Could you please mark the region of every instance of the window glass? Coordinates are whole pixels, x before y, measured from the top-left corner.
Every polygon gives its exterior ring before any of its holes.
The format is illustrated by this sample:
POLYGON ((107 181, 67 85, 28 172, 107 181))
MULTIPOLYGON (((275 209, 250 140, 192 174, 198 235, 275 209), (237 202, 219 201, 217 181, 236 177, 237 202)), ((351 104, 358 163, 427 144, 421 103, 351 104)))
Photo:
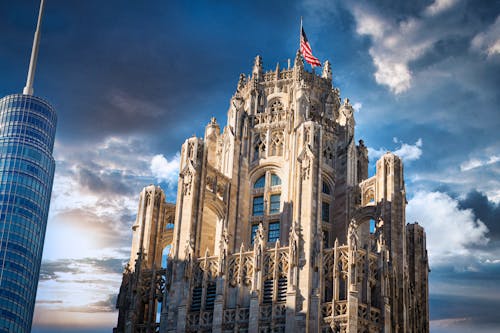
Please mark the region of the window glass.
POLYGON ((269 223, 268 240, 268 242, 275 242, 279 239, 280 235, 280 223, 278 222, 272 222, 274 223, 269 223))
POLYGON ((255 243, 254 242, 254 238, 255 240, 256 233, 258 229, 258 225, 256 224, 254 225, 252 225, 251 232, 251 244, 255 243))
POLYGON ((254 184, 254 188, 263 188, 265 185, 265 175, 261 176, 254 184))
POLYGON ((330 211, 330 207, 329 203, 325 202, 322 202, 322 221, 327 222, 329 222, 330 211))
POLYGON ((262 216, 264 212, 263 197, 264 196, 258 196, 253 198, 253 215, 256 216, 262 216))
POLYGON ((273 174, 271 176, 271 186, 274 186, 281 185, 281 180, 277 175, 273 174))
POLYGON ((322 192, 325 194, 331 194, 331 192, 330 188, 326 182, 323 182, 322 187, 322 192))
POLYGON ((272 214, 276 214, 280 212, 280 194, 272 194, 270 197, 270 209, 269 213, 272 214))

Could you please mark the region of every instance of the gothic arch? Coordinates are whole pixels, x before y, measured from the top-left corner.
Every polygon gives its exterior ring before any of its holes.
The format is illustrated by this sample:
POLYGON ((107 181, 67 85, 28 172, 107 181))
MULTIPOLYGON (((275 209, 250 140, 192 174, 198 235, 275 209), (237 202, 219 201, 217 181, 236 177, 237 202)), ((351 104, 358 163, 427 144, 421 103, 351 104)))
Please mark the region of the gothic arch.
POLYGON ((273 162, 267 162, 267 163, 260 165, 249 172, 249 179, 251 184, 257 180, 257 179, 268 171, 270 171, 274 173, 280 177, 282 180, 284 177, 280 164, 273 162))
POLYGON ((376 220, 381 217, 380 216, 380 212, 377 206, 365 206, 359 208, 355 210, 352 216, 352 217, 358 224, 359 225, 363 223, 365 223, 371 219, 376 220))
POLYGON ((332 196, 334 191, 335 186, 335 182, 333 177, 334 176, 327 172, 323 172, 322 175, 322 181, 326 182, 330 188, 332 192, 332 196))
POLYGON ((217 243, 215 245, 217 230, 224 217, 224 212, 223 205, 219 201, 221 200, 214 200, 211 196, 216 197, 213 193, 207 191, 208 195, 206 196, 204 201, 202 217, 199 229, 198 238, 198 255, 203 256, 208 248, 209 255, 214 255, 217 243))

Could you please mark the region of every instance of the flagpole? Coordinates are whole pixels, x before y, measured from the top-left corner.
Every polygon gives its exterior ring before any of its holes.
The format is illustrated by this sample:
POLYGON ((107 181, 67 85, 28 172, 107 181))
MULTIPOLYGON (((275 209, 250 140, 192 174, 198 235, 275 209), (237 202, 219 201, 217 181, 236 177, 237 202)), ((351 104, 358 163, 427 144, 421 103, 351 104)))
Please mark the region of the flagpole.
POLYGON ((299 39, 299 52, 300 50, 300 46, 302 35, 302 15, 300 18, 300 24, 299 39))

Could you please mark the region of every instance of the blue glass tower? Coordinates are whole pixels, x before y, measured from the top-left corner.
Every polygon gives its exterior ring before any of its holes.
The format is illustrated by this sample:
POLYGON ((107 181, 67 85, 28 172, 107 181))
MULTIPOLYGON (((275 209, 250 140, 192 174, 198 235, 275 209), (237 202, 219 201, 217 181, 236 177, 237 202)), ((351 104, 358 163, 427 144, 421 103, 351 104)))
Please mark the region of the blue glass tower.
POLYGON ((52 155, 57 119, 55 111, 51 105, 43 99, 34 96, 32 87, 38 50, 39 31, 43 9, 43 0, 42 0, 40 10, 26 86, 21 94, 13 94, 0 99, 0 333, 9 332, 30 332, 35 302, 41 260, 53 180, 55 164, 52 155))
POLYGON ((0 273, 0 332, 30 332, 33 312, 50 199, 55 165, 52 155, 56 121, 56 111, 45 101, 37 97, 26 95, 11 95, 0 99, 0 273))

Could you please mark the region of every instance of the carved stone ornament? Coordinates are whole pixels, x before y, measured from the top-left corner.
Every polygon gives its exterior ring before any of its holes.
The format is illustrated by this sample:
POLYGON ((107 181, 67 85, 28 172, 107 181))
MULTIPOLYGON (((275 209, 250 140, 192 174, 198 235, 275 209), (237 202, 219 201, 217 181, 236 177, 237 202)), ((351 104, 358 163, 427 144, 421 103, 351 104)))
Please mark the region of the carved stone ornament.
POLYGON ((298 252, 299 240, 298 229, 299 227, 297 222, 296 221, 292 223, 292 225, 290 229, 289 240, 289 253, 290 263, 292 267, 294 267, 298 265, 298 252))
POLYGON ((219 251, 220 249, 219 258, 219 275, 222 276, 225 272, 228 253, 229 243, 229 234, 226 227, 224 227, 224 228, 221 235, 221 239, 219 245, 219 251))
POLYGON ((242 91, 246 83, 246 78, 245 74, 241 73, 240 76, 238 83, 237 90, 238 91, 242 91))
POLYGON ((194 250, 194 246, 191 240, 187 240, 186 242, 185 251, 184 271, 184 278, 188 280, 191 275, 191 269, 193 257, 194 250))
POLYGON ((358 225, 355 219, 351 219, 348 230, 348 236, 349 248, 353 250, 353 251, 357 251, 359 243, 358 229, 358 225))
POLYGON ((312 161, 310 158, 306 158, 302 161, 301 168, 301 175, 303 180, 308 180, 310 177, 311 169, 312 165, 312 161))

